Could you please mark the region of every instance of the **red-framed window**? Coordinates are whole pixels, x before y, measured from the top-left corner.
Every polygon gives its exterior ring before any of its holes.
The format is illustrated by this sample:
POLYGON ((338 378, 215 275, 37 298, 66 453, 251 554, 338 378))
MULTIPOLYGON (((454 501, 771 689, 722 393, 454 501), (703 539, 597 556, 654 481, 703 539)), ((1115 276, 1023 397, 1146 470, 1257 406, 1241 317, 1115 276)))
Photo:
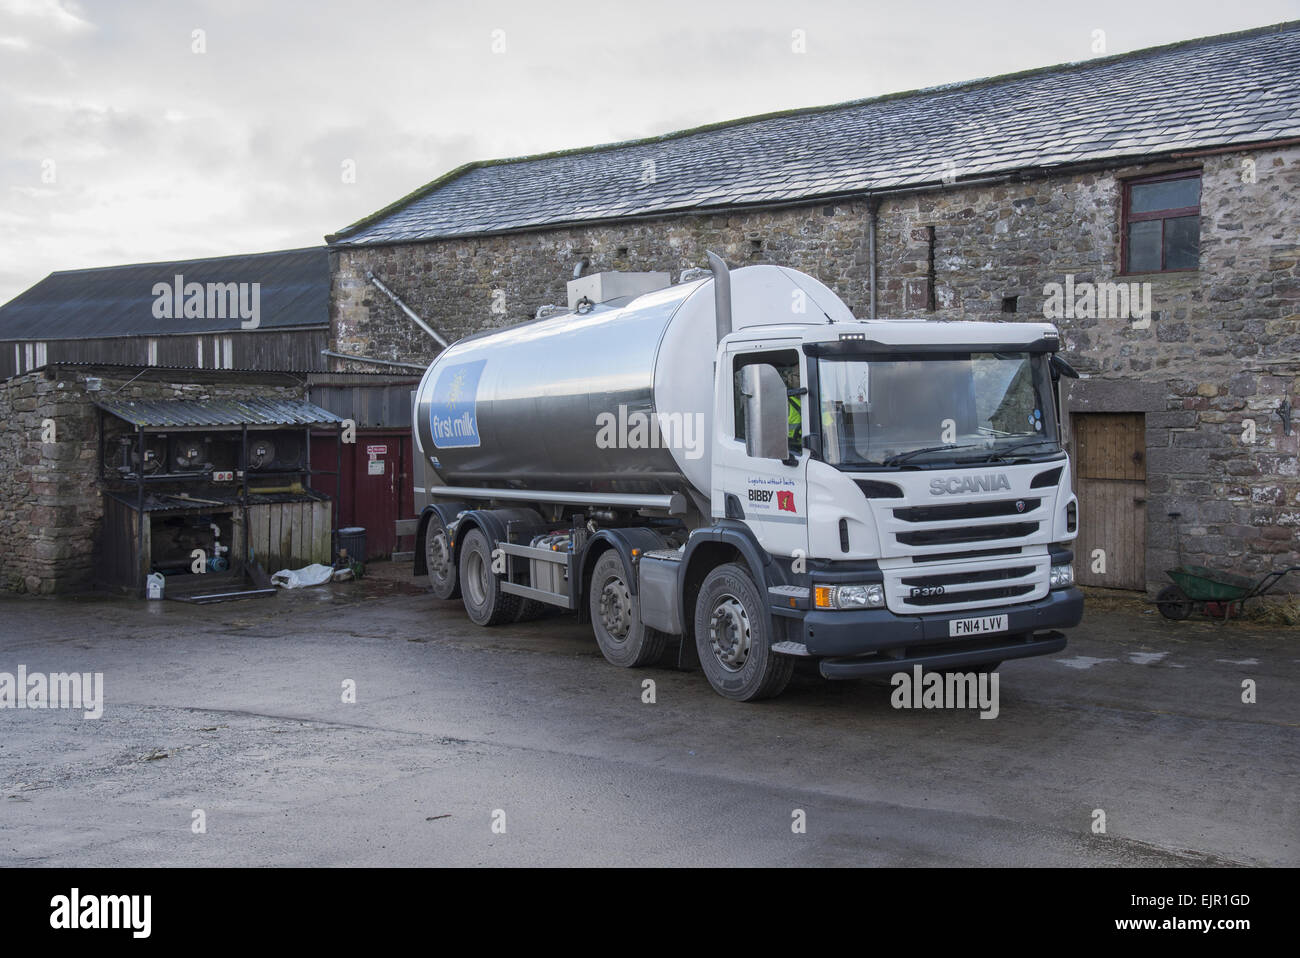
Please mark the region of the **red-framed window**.
POLYGON ((1128 180, 1123 184, 1122 273, 1140 273, 1190 271, 1199 268, 1199 250, 1201 175, 1199 169, 1128 180))

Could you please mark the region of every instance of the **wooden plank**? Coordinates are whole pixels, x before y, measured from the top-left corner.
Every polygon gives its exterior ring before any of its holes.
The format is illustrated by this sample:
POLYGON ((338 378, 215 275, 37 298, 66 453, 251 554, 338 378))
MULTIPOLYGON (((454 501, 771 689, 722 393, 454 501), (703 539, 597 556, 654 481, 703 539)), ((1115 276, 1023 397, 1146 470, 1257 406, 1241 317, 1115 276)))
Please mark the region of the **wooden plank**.
POLYGON ((285 567, 284 558, 280 545, 281 521, 281 514, 279 508, 273 504, 268 504, 267 508, 269 517, 268 532, 268 543, 267 550, 271 563, 271 572, 285 567))
POLYGON ((322 562, 327 564, 332 562, 333 536, 334 531, 333 524, 333 504, 331 500, 317 505, 319 520, 318 524, 320 537, 318 547, 322 562))
POLYGON ((324 564, 329 564, 332 559, 330 552, 332 516, 332 504, 328 501, 314 503, 312 507, 313 514, 314 561, 324 564))
POLYGON ((281 513, 281 549, 286 561, 286 565, 293 568, 300 567, 293 546, 292 530, 294 521, 294 514, 297 507, 297 503, 283 503, 279 506, 281 513))
POLYGON ((306 548, 303 533, 303 517, 304 503, 296 502, 291 504, 291 526, 290 547, 296 563, 300 565, 309 564, 307 557, 310 550, 306 548))
POLYGON ((301 517, 300 530, 301 537, 296 547, 305 564, 315 563, 315 543, 313 531, 314 519, 314 513, 310 502, 300 504, 301 517))
POLYGON ((280 518, 280 532, 279 547, 285 565, 297 568, 292 548, 292 516, 296 503, 283 503, 278 506, 280 518))
POLYGON ((267 519, 264 507, 260 506, 250 506, 248 510, 248 543, 253 553, 254 560, 266 568, 269 562, 266 539, 266 525, 267 519))

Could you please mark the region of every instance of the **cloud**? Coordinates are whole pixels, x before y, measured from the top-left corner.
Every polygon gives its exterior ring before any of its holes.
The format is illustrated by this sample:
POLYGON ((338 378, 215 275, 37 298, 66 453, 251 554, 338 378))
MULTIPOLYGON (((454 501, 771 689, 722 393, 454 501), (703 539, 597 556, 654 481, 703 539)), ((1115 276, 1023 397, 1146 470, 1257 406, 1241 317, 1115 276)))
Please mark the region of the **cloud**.
POLYGON ((742 6, 661 0, 654 6, 612 5, 597 17, 568 16, 526 0, 480 0, 473 5, 391 1, 362 14, 346 0, 317 0, 312 4, 147 0, 82 6, 53 0, 0 0, 0 303, 54 270, 311 245, 469 160, 532 154, 641 137, 759 113, 823 104, 1086 57, 1092 29, 1106 28, 1112 52, 1287 19, 1288 0, 1258 0, 1248 9, 1227 8, 1216 0, 1160 0, 1137 11, 1128 0, 1096 0, 1083 11, 1046 7, 1027 18, 1011 0, 910 6, 845 0, 751 0, 742 6), (207 52, 194 53, 191 33, 204 29, 207 52), (791 49, 795 29, 806 31, 806 54, 791 49), (493 53, 493 30, 504 30, 505 52, 493 53), (355 162, 355 182, 343 176, 346 160, 355 162))
POLYGON ((0 0, 0 13, 19 19, 24 19, 38 22, 64 32, 79 32, 93 29, 93 25, 82 16, 80 5, 59 0, 0 0))

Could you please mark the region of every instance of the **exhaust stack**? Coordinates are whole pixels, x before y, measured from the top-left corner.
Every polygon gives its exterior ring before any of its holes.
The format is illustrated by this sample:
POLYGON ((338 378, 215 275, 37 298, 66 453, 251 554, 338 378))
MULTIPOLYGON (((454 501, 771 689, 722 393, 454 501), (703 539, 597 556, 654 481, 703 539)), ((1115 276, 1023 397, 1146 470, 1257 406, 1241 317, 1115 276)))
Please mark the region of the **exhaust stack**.
POLYGON ((717 341, 720 342, 733 328, 732 321, 731 294, 729 270, 725 262, 717 254, 707 250, 707 257, 714 276, 715 311, 717 341))

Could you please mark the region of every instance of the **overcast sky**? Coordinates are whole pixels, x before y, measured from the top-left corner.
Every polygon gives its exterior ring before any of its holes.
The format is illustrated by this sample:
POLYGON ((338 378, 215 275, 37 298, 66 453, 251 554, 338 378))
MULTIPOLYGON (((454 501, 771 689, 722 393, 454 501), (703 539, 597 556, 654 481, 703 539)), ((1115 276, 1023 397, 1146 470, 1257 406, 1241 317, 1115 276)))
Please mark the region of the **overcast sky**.
POLYGON ((134 0, 0 0, 0 303, 56 270, 307 246, 464 162, 637 138, 758 113, 838 102, 1092 57, 1101 30, 1107 54, 1300 18, 1300 0, 1045 3, 977 2, 837 2, 833 0, 554 3, 532 0, 463 3, 319 0, 315 2, 134 0))

